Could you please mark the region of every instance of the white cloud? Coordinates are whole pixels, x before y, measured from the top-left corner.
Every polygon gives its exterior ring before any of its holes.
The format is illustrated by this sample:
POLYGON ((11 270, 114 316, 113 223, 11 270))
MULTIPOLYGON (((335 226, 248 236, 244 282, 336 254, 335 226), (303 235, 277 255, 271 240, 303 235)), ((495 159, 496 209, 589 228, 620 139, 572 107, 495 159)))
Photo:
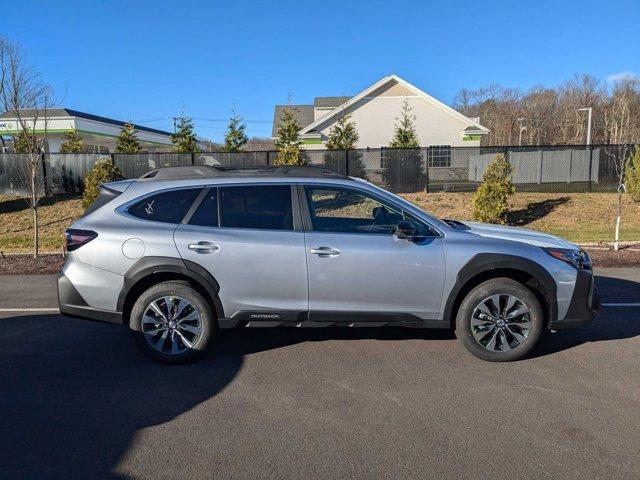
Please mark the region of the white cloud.
POLYGON ((634 79, 638 78, 638 75, 632 72, 628 71, 624 71, 622 72, 621 72, 609 75, 606 78, 607 82, 611 84, 622 80, 629 79, 634 79))

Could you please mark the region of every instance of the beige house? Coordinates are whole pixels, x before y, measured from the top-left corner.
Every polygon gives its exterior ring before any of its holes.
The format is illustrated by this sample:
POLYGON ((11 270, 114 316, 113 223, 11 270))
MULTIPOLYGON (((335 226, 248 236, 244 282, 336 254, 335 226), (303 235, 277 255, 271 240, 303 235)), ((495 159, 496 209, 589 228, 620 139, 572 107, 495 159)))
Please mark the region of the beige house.
POLYGON ((298 114, 298 119, 301 125, 300 135, 307 150, 323 150, 328 137, 328 132, 338 119, 349 114, 359 133, 358 148, 376 148, 388 146, 393 137, 396 120, 401 114, 405 100, 410 104, 415 120, 416 130, 421 146, 439 148, 444 150, 453 146, 479 146, 481 137, 490 131, 478 123, 479 119, 466 117, 418 88, 395 75, 391 75, 383 78, 353 97, 316 97, 313 105, 276 105, 274 115, 273 137, 276 136, 277 126, 285 108, 294 108, 298 114))

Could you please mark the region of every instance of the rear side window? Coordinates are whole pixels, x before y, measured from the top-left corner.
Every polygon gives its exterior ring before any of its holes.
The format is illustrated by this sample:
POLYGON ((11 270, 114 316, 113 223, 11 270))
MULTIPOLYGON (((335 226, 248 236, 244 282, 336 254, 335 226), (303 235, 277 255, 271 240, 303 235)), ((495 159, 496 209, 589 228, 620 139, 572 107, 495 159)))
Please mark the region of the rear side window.
POLYGON ((293 224, 291 190, 291 186, 268 186, 250 186, 224 187, 220 188, 220 221, 222 227, 236 228, 279 230, 293 230, 293 224))
POLYGON ((189 222, 189 224, 193 225, 209 227, 218 227, 218 199, 217 201, 218 192, 218 188, 211 188, 194 213, 189 222))
POLYGON ((134 204, 128 208, 128 213, 133 216, 141 219, 169 223, 180 223, 200 192, 199 188, 190 189, 172 190, 158 193, 147 197, 134 204))

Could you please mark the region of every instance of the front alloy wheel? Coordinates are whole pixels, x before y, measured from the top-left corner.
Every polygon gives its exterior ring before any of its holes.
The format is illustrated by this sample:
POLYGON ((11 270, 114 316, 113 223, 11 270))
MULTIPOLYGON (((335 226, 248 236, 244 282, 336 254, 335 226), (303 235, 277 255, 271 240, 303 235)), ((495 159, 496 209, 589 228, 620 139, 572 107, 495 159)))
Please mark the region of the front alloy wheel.
POLYGON ((525 341, 531 331, 532 325, 529 308, 523 300, 513 295, 505 294, 497 294, 484 299, 476 305, 471 318, 471 331, 476 341, 487 350, 497 352, 508 351, 518 347, 525 341))
POLYGON ((543 329, 545 318, 540 302, 534 293, 524 285, 510 278, 496 278, 485 281, 473 288, 463 300, 457 312, 456 321, 456 334, 467 350, 477 357, 489 361, 509 361, 516 360, 526 355, 538 341, 543 329))

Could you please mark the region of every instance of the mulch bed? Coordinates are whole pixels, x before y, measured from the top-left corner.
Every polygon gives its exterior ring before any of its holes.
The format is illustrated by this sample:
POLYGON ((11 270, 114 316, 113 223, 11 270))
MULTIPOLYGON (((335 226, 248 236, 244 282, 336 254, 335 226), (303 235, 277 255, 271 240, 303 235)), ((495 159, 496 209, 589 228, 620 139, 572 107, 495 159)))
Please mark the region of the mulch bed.
MULTIPOLYGON (((36 259, 29 255, 6 255, 0 258, 0 275, 15 274, 46 274, 59 273, 64 263, 64 258, 58 254, 45 254, 36 259)), ((594 249, 587 249, 595 267, 640 267, 640 249, 634 248, 627 248, 618 251, 594 249)))
POLYGON ((40 256, 35 260, 32 255, 6 255, 0 258, 0 275, 17 274, 51 274, 60 272, 65 260, 60 254, 46 254, 40 256))
POLYGON ((640 251, 637 247, 631 248, 623 248, 618 251, 610 250, 590 249, 585 247, 585 249, 589 254, 595 267, 600 267, 604 268, 611 267, 640 267, 640 251))

